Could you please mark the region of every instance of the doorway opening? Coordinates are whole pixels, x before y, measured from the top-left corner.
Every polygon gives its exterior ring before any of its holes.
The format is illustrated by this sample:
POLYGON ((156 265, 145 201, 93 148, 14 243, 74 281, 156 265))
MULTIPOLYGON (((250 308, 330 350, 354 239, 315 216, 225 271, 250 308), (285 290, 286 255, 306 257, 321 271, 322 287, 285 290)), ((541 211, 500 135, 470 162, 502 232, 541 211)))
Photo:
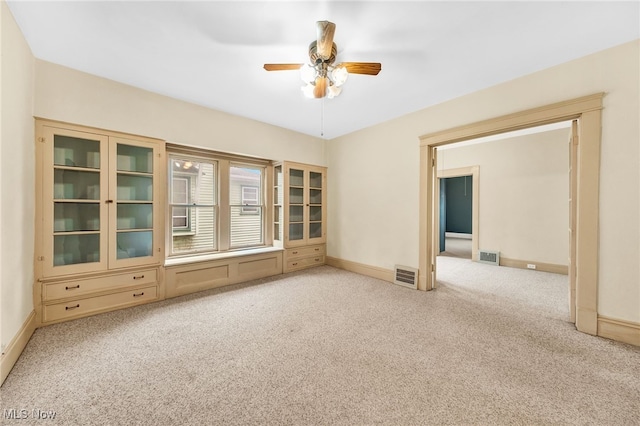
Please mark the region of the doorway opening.
POLYGON ((438 245, 435 252, 439 255, 457 257, 477 261, 478 251, 479 209, 479 166, 470 166, 451 169, 439 170, 437 175, 436 190, 439 195, 438 212, 439 219, 438 224, 438 245))
POLYGON ((579 331, 597 335, 598 231, 599 192, 593 189, 599 187, 599 173, 601 126, 602 92, 593 95, 549 105, 422 136, 420 146, 420 183, 419 290, 430 290, 436 287, 436 260, 438 240, 438 215, 436 209, 439 197, 437 190, 437 147, 445 145, 563 121, 576 120, 572 154, 575 159, 570 176, 570 186, 575 189, 571 206, 571 216, 575 229, 572 233, 569 266, 571 319, 579 331))

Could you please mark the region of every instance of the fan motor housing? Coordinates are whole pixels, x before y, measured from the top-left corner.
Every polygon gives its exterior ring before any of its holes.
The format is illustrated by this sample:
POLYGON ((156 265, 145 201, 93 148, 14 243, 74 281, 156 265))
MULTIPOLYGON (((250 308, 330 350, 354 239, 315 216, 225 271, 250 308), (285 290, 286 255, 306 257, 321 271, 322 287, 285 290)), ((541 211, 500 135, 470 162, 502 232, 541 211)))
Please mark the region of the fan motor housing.
POLYGON ((317 40, 313 40, 309 46, 309 55, 311 64, 318 64, 324 62, 328 64, 332 64, 335 60, 337 55, 337 47, 335 43, 332 43, 331 56, 325 61, 319 56, 317 52, 317 40))

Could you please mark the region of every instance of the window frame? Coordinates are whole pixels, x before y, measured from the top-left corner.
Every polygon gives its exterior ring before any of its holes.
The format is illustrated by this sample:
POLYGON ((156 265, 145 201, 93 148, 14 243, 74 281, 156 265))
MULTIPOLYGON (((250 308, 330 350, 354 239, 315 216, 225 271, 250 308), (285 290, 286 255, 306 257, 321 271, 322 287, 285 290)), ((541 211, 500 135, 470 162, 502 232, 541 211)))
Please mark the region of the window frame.
POLYGON ((169 177, 167 181, 168 194, 167 207, 171 221, 167 221, 165 239, 167 244, 166 259, 185 258, 193 257, 195 262, 199 256, 207 256, 236 251, 273 247, 273 227, 268 225, 272 222, 273 213, 271 208, 273 193, 273 161, 266 159, 249 157, 170 143, 166 143, 166 148, 169 167, 169 177), (215 249, 204 251, 185 253, 173 253, 173 240, 171 208, 173 207, 171 197, 171 173, 172 161, 179 157, 181 159, 191 159, 195 161, 215 162, 216 209, 214 225, 215 231, 215 249), (255 213, 246 212, 248 216, 261 214, 261 243, 254 245, 232 246, 231 241, 231 206, 230 199, 231 167, 245 167, 261 169, 261 182, 258 192, 258 203, 255 208, 259 211, 255 213))

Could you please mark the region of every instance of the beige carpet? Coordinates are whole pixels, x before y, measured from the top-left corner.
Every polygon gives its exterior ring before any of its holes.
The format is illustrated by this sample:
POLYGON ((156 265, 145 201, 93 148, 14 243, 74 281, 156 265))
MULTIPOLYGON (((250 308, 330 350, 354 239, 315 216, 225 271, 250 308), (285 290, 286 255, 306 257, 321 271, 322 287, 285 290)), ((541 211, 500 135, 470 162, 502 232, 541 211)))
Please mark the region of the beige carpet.
POLYGON ((420 292, 325 266, 252 283, 196 294, 38 329, 1 389, 2 409, 55 410, 55 420, 3 420, 3 424, 126 425, 252 425, 265 424, 316 425, 520 424, 635 425, 640 424, 640 348, 579 333, 566 320, 566 276, 478 264, 462 259, 443 257, 438 259, 440 287, 433 292, 420 292))
POLYGON ((472 240, 463 238, 451 237, 446 237, 445 242, 445 251, 441 252, 440 256, 456 257, 461 258, 472 259, 472 240))

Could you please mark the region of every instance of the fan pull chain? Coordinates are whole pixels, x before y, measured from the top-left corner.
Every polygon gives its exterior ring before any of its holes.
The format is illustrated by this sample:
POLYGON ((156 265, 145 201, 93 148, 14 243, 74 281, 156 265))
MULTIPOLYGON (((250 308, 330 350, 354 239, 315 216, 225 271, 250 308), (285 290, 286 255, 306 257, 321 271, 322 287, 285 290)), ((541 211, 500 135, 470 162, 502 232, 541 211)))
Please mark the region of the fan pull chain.
POLYGON ((324 135, 324 112, 325 100, 324 96, 321 100, 321 124, 320 122, 321 128, 321 137, 325 136, 324 135))

